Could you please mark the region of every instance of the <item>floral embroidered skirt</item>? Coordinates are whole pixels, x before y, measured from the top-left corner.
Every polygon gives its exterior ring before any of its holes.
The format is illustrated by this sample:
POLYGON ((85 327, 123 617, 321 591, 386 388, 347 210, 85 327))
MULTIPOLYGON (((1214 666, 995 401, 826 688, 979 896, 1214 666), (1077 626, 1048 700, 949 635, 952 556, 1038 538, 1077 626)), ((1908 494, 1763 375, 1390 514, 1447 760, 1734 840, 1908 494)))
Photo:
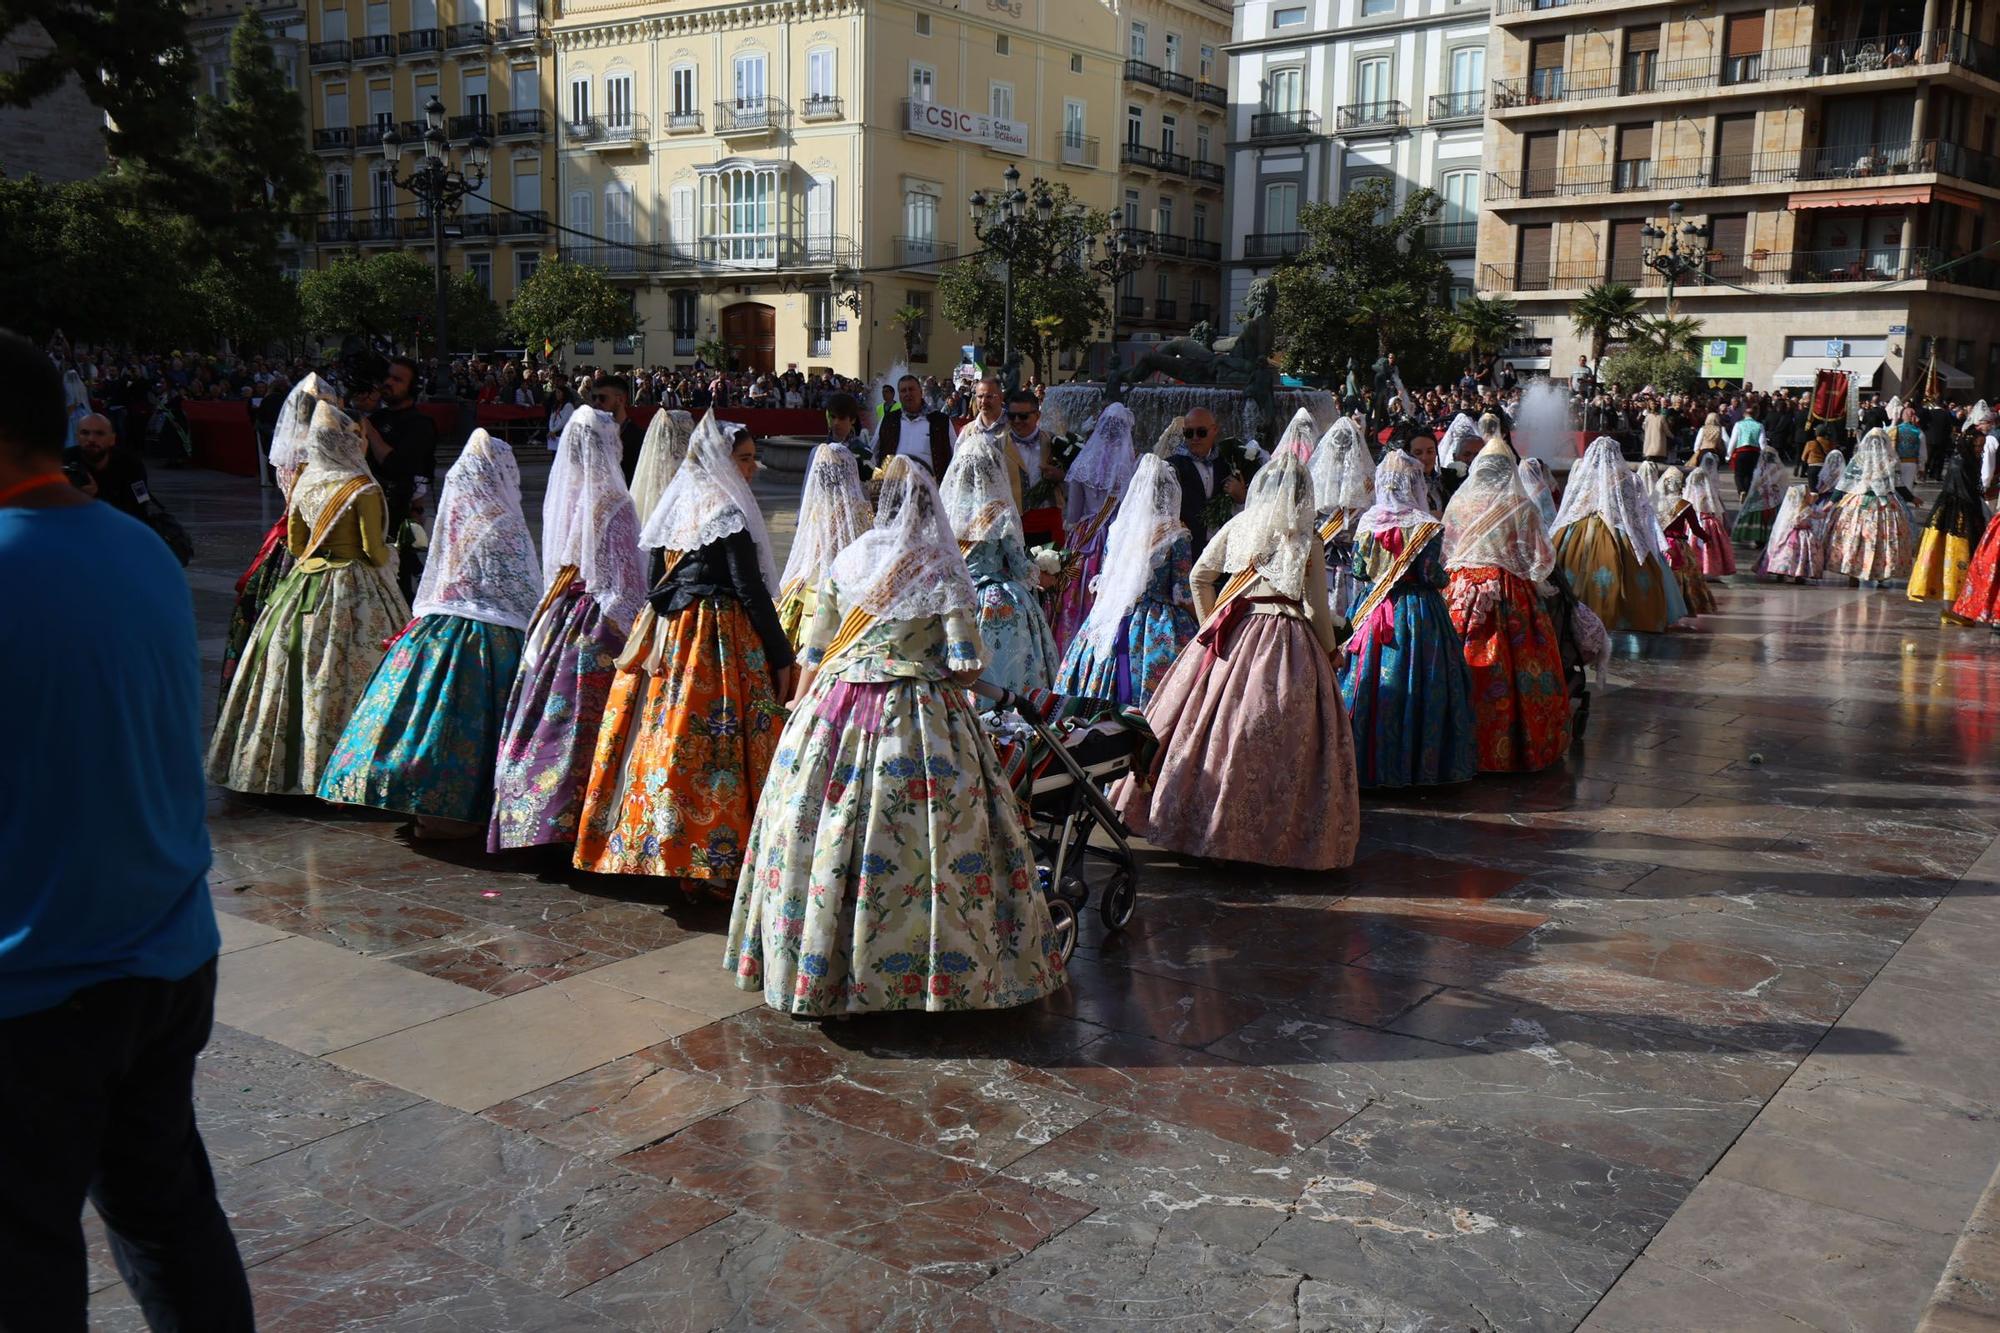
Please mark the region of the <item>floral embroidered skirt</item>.
POLYGON ((790 1013, 822 1015, 891 1010, 997 1009, 1029 1003, 1061 987, 1066 979, 1014 798, 964 690, 918 678, 860 684, 822 675, 794 710, 782 733, 757 812, 735 898, 725 960, 743 990, 762 990, 767 1006, 790 1013))
POLYGON ((649 614, 640 616, 641 632, 656 636, 658 669, 622 668, 615 674, 597 736, 573 863, 595 872, 671 876, 733 882, 742 866, 743 850, 785 715, 774 692, 765 650, 739 601, 717 596, 691 605, 659 625, 649 614))
POLYGON ((2000 620, 2000 515, 1996 515, 1985 529, 1967 569, 1963 589, 1951 605, 1953 614, 1964 619, 1990 624, 2000 620))
POLYGON ((1910 521, 1900 504, 1866 495, 1845 498, 1835 510, 1828 546, 1827 567, 1833 572, 1864 580, 1888 580, 1908 576, 1913 557, 1910 521))
POLYGON ((1699 519, 1700 540, 1698 550, 1702 573, 1710 578, 1736 574, 1737 568, 1731 536, 1721 517, 1713 514, 1702 514, 1699 519))
POLYGON ((1653 557, 1641 562, 1630 543, 1616 534, 1599 518, 1593 515, 1567 526, 1556 537, 1556 551, 1579 601, 1588 606, 1608 628, 1662 633, 1676 617, 1669 614, 1671 607, 1682 603, 1677 586, 1670 601, 1663 577, 1671 577, 1653 557))
POLYGON ((1768 545, 1757 561, 1756 570, 1758 574, 1781 579, 1816 579, 1826 571, 1826 521, 1816 510, 1813 518, 1806 522, 1795 525, 1782 542, 1768 545))
POLYGON ((1685 525, 1679 525, 1667 536, 1666 551, 1688 615, 1710 614, 1716 610, 1717 603, 1700 566, 1700 558, 1694 542, 1688 539, 1689 528, 1685 525))
POLYGON ((262 611, 294 564, 286 544, 288 518, 282 517, 266 537, 258 554, 239 581, 226 639, 222 664, 221 686, 225 694, 232 681, 240 660, 247 648, 262 611))
POLYGON ((1339 654, 1339 689, 1354 732, 1357 776, 1361 787, 1397 787, 1456 783, 1471 779, 1478 770, 1475 741, 1478 726, 1471 698, 1471 679, 1464 648, 1443 597, 1432 587, 1406 582, 1392 594, 1393 632, 1387 643, 1364 631, 1357 645, 1339 654))
POLYGON ((384 654, 383 644, 407 622, 408 610, 388 573, 359 562, 313 561, 286 574, 260 615, 220 709, 207 760, 208 777, 219 786, 245 793, 313 795, 323 770, 384 654))
POLYGON ((1333 664, 1304 619, 1279 615, 1247 614, 1216 654, 1200 643, 1188 643, 1145 711, 1161 750, 1147 781, 1126 777, 1114 787, 1113 801, 1130 828, 1156 846, 1185 854, 1307 870, 1339 869, 1353 863, 1358 837, 1359 815, 1352 730, 1342 704, 1333 664))
POLYGON ((1516 574, 1497 567, 1466 567, 1452 572, 1446 595, 1452 621, 1461 637, 1472 684, 1471 696, 1476 722, 1476 763, 1483 772, 1536 771, 1560 761, 1571 739, 1569 690, 1553 623, 1530 584, 1516 574))
POLYGON ((807 585, 776 602, 781 628, 796 652, 803 652, 803 637, 812 620, 817 604, 817 590, 807 585))
POLYGON ((1014 580, 981 581, 976 587, 978 627, 986 648, 986 663, 981 676, 988 683, 1017 693, 1050 689, 1060 663, 1056 643, 1037 597, 1025 584, 1014 580))
POLYGON ((1971 539, 1928 526, 1923 533, 1908 584, 1907 595, 1913 601, 1941 600, 1948 604, 1955 603, 1966 589, 1973 551, 1971 539))
POLYGON ((1103 564, 1103 544, 1107 537, 1106 525, 1102 525, 1091 546, 1076 554, 1074 568, 1068 573, 1057 594, 1052 628, 1055 646, 1052 656, 1058 658, 1078 632, 1094 601, 1094 586, 1103 564))
POLYGON ((606 618, 580 581, 573 581, 531 626, 501 727, 496 765, 493 815, 488 830, 489 851, 574 842, 599 724, 625 635, 606 618))
POLYGON ((1110 652, 1098 652, 1090 639, 1080 634, 1070 642, 1054 687, 1058 694, 1104 701, 1122 707, 1146 708, 1182 650, 1199 628, 1187 608, 1149 598, 1140 600, 1121 625, 1110 652))
POLYGON ((1776 507, 1768 509, 1753 509, 1746 506, 1738 514, 1731 534, 1734 543, 1753 548, 1760 547, 1766 542, 1777 513, 1776 507))
POLYGON ((323 800, 472 823, 485 824, 490 816, 499 736, 511 687, 520 664, 523 632, 450 614, 428 614, 417 620, 393 643, 346 728, 318 787, 323 800))

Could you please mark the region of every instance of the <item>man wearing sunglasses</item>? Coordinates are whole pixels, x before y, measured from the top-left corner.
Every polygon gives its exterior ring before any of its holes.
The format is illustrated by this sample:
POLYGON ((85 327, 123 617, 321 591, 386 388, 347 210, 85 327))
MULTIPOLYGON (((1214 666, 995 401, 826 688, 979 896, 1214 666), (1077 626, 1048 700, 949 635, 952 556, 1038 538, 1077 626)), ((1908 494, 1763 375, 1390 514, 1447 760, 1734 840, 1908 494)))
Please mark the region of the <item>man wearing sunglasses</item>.
POLYGON ((1197 555, 1203 550, 1212 534, 1207 521, 1209 502, 1219 491, 1241 505, 1247 488, 1228 455, 1217 452, 1221 434, 1211 411, 1198 407, 1186 414, 1183 424, 1185 451, 1172 456, 1168 461, 1182 487, 1181 516, 1189 530, 1197 555))

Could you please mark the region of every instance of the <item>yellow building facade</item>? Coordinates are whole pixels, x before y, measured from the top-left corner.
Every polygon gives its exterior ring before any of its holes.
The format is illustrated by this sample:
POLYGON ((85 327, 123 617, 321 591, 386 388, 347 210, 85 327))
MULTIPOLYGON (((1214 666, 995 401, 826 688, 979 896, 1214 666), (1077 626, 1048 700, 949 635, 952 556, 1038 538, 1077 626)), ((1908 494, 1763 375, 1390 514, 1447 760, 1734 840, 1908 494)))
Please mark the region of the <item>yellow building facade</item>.
POLYGON ((555 184, 555 116, 550 95, 548 30, 534 0, 303 0, 306 34, 303 91, 313 150, 322 168, 326 201, 301 262, 322 268, 338 256, 403 246, 430 251, 433 230, 411 195, 395 186, 381 145, 392 126, 406 145, 422 137, 425 105, 434 94, 446 107, 450 140, 460 146, 478 132, 490 141, 491 165, 485 187, 465 202, 447 230, 449 266, 479 275, 502 305, 552 246, 548 221, 555 184))
POLYGON ((644 333, 634 342, 572 351, 599 364, 688 366, 705 340, 723 341, 740 367, 875 376, 902 362, 926 373, 947 374, 971 337, 938 314, 936 287, 941 266, 977 247, 967 200, 976 191, 997 194, 1006 168, 1068 186, 1081 204, 1110 211, 1118 206, 1118 166, 1098 145, 1116 141, 1123 64, 1114 9, 1064 0, 996 0, 963 10, 927 0, 770 0, 761 4, 667 5, 614 0, 564 0, 552 21, 554 96, 558 112, 559 253, 601 267, 630 288, 644 333), (898 311, 922 312, 908 333, 898 311))

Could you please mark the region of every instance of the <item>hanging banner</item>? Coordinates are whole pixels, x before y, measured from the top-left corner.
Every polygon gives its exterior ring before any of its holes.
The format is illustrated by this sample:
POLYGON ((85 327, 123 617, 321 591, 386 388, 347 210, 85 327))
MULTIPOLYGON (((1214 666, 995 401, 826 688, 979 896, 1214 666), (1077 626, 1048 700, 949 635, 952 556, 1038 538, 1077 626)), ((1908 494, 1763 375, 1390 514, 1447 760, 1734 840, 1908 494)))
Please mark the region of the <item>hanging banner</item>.
POLYGON ((906 102, 906 127, 908 132, 928 137, 973 143, 1013 151, 1025 152, 1027 147, 1027 127, 1024 123, 922 101, 911 99, 906 102))

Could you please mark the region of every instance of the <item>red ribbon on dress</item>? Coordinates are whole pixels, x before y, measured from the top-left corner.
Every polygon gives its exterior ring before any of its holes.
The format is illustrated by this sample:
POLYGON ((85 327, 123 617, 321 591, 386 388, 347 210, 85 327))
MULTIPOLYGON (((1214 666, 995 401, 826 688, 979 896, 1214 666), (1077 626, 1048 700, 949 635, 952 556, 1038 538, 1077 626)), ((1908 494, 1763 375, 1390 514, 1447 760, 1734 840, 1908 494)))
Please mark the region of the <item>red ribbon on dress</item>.
POLYGON ((1196 634, 1195 641, 1205 647, 1204 669, 1218 658, 1235 628, 1250 613, 1249 607, 1262 604, 1283 604, 1297 606, 1297 602, 1293 599, 1273 595, 1260 597, 1238 596, 1226 603, 1196 634))

